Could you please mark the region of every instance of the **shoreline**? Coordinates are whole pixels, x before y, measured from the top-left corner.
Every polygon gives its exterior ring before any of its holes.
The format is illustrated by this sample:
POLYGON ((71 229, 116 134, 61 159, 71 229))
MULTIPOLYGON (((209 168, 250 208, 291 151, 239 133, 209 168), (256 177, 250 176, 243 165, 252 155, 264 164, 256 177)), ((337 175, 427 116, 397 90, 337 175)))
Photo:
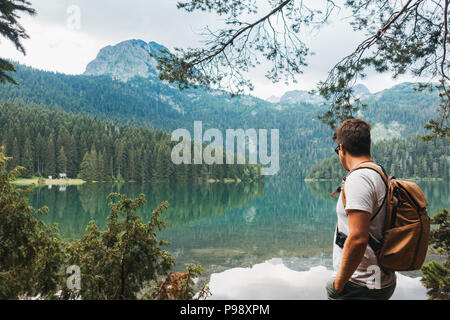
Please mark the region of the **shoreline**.
MULTIPOLYGON (((408 178, 396 177, 395 179, 399 180, 412 181, 446 181, 442 178, 408 178)), ((312 178, 304 178, 303 180, 306 182, 314 182, 333 181, 339 181, 342 179, 328 179, 322 178, 318 179, 312 178)))
POLYGON ((30 186, 34 185, 38 186, 51 185, 80 185, 85 183, 87 182, 81 179, 48 179, 36 177, 32 177, 34 178, 17 178, 16 180, 12 181, 12 184, 20 186, 30 186))
POLYGON ((223 180, 215 179, 210 179, 206 180, 208 184, 209 183, 221 183, 219 182, 226 183, 238 183, 242 181, 243 180, 238 179, 228 178, 224 178, 223 180))
MULTIPOLYGON (((18 178, 11 183, 17 186, 42 186, 59 185, 63 185, 67 186, 72 185, 81 185, 87 183, 103 183, 99 181, 87 181, 80 179, 47 179, 36 177, 31 178, 18 178)), ((207 183, 213 184, 218 183, 239 183, 243 180, 230 178, 226 178, 222 180, 216 179, 208 179, 204 181, 207 183)), ((111 181, 114 183, 133 183, 136 181, 111 181)))

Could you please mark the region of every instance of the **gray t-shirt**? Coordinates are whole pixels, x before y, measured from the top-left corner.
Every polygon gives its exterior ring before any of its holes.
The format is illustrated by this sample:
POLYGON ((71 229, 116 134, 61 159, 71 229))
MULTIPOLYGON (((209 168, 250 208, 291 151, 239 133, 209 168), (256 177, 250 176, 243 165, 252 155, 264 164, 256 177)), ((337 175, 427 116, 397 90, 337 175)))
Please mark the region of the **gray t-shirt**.
MULTIPOLYGON (((346 200, 346 208, 344 209, 342 198, 342 191, 337 203, 336 210, 338 219, 337 224, 339 231, 347 235, 349 234, 348 216, 345 209, 359 210, 368 212, 372 217, 383 203, 383 205, 377 216, 370 223, 370 234, 377 240, 381 240, 383 234, 384 220, 386 212, 386 203, 383 202, 386 191, 386 186, 380 175, 375 170, 364 168, 352 172, 347 178, 344 185, 346 200)), ((368 287, 370 289, 378 289, 387 287, 394 284, 396 280, 395 272, 385 272, 380 268, 375 253, 368 244, 365 253, 359 266, 350 279, 351 282, 368 287)), ((333 261, 334 275, 335 277, 340 267, 343 249, 335 244, 336 233, 335 231, 333 250, 333 261)))

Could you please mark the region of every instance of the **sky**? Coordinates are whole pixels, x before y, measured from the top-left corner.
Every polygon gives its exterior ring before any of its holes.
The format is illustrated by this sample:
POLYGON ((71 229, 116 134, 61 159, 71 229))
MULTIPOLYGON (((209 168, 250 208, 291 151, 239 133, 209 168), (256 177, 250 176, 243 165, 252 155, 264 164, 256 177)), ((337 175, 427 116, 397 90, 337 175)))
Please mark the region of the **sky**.
MULTIPOLYGON (((26 57, 16 50, 14 46, 4 38, 0 37, 0 56, 43 70, 72 74, 80 74, 84 72, 87 64, 94 59, 101 48, 131 39, 141 39, 147 42, 154 41, 165 46, 170 50, 176 47, 184 48, 201 46, 202 37, 198 34, 204 26, 208 26, 214 29, 220 26, 222 18, 208 12, 200 12, 188 13, 175 7, 178 0, 57 0, 31 0, 32 5, 37 11, 37 15, 31 17, 27 15, 22 16, 20 21, 31 38, 23 41, 26 51, 26 57)), ((308 64, 303 73, 296 78, 298 82, 287 85, 282 81, 275 84, 264 76, 269 67, 264 62, 248 74, 255 87, 251 94, 263 99, 273 96, 281 96, 288 90, 309 90, 314 89, 318 81, 325 79, 328 71, 343 57, 353 51, 360 41, 364 39, 364 35, 354 32, 348 24, 348 12, 342 10, 319 31, 302 35, 303 39, 315 54, 307 59, 308 64)), ((406 75, 395 80, 388 74, 380 74, 369 71, 368 77, 360 82, 368 87, 371 92, 377 92, 404 81, 418 81, 411 76, 406 75)), ((267 0, 257 0, 263 7, 267 0)), ((262 9, 260 15, 266 14, 262 9)))

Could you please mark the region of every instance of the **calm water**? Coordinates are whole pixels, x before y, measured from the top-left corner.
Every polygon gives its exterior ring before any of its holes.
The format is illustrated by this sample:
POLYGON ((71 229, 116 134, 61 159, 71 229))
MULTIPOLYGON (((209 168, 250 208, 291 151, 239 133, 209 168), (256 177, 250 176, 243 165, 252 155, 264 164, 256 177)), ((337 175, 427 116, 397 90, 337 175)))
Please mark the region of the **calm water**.
MULTIPOLYGON (((169 210, 163 215, 168 228, 160 233, 160 238, 172 242, 168 249, 177 260, 176 271, 184 271, 186 263, 195 263, 204 266, 203 279, 209 280, 213 299, 326 299, 325 284, 332 273, 332 241, 336 221, 335 206, 337 200, 328 195, 336 186, 336 182, 307 183, 297 180, 288 181, 269 177, 264 183, 242 184, 203 184, 181 185, 157 184, 106 184, 100 183, 77 186, 37 188, 29 203, 36 208, 47 205, 50 213, 43 219, 47 222, 57 222, 64 239, 81 238, 89 221, 94 219, 101 228, 105 228, 109 211, 107 195, 112 192, 120 192, 132 198, 143 192, 148 203, 138 212, 145 220, 160 202, 169 200, 169 210)), ((427 299, 426 292, 420 282, 420 272, 399 274, 397 288, 392 299, 427 299)), ((429 202, 430 216, 445 207, 449 208, 449 182, 419 182, 429 202)))

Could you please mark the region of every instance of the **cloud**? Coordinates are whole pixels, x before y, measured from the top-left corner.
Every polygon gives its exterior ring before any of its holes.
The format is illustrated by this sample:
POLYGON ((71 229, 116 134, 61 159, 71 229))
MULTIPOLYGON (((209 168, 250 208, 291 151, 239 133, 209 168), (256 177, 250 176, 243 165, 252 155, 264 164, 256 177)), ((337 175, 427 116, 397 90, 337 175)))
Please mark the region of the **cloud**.
MULTIPOLYGON (((41 69, 71 74, 79 74, 84 72, 86 65, 95 58, 100 49, 108 45, 113 45, 128 39, 139 39, 157 42, 172 50, 176 47, 200 47, 202 39, 199 35, 202 28, 206 26, 216 29, 223 23, 223 18, 207 12, 188 13, 175 7, 178 0, 135 0, 131 1, 113 0, 94 1, 86 0, 41 0, 32 2, 38 13, 35 17, 24 16, 21 21, 31 38, 23 42, 28 53, 25 57, 3 38, 0 44, 2 56, 41 69), (74 21, 74 11, 69 8, 79 8, 79 28, 70 28, 74 21)), ((282 82, 274 84, 264 76, 269 67, 264 59, 262 64, 248 74, 256 87, 252 94, 262 98, 267 98, 272 95, 280 96, 289 90, 312 90, 318 81, 325 79, 328 70, 344 56, 352 51, 363 38, 363 35, 354 32, 346 21, 342 20, 346 13, 342 12, 316 33, 306 32, 302 34, 303 39, 316 54, 308 58, 309 67, 305 68, 304 73, 297 77, 298 83, 291 83, 288 87, 282 82)), ((366 80, 362 81, 372 91, 378 91, 405 80, 414 81, 411 77, 403 77, 397 80, 392 80, 389 75, 381 75, 371 72, 366 80)))
MULTIPOLYGON (((315 266, 306 271, 297 271, 290 269, 283 263, 282 259, 276 258, 255 265, 250 268, 233 268, 220 273, 215 273, 211 275, 209 285, 212 295, 209 299, 217 299, 226 300, 230 299, 257 300, 273 299, 292 300, 320 300, 327 299, 327 296, 325 287, 328 280, 332 277, 333 271, 321 265, 315 266)), ((420 281, 419 277, 413 279, 397 272, 397 285, 391 300, 424 300, 428 299, 425 289, 420 281)))
MULTIPOLYGON (((303 69, 304 73, 296 77, 297 83, 290 83, 287 87, 283 81, 274 84, 263 76, 267 68, 267 63, 264 63, 252 72, 252 79, 254 79, 255 89, 252 94, 265 99, 273 95, 279 97, 289 90, 310 90, 315 89, 318 82, 326 79, 328 73, 340 60, 354 51, 360 42, 365 39, 365 35, 360 32, 355 32, 349 24, 348 19, 343 19, 350 14, 343 9, 339 14, 330 19, 329 23, 322 26, 319 31, 311 32, 305 32, 302 39, 314 54, 307 57, 308 66, 303 69)), ((372 93, 380 91, 405 81, 420 81, 413 76, 407 75, 401 76, 397 79, 392 79, 392 75, 389 73, 380 74, 370 68, 367 72, 367 78, 357 81, 367 86, 372 93)))
POLYGON ((54 25, 37 21, 30 17, 23 17, 23 23, 30 37, 29 40, 24 41, 26 52, 25 56, 18 52, 11 43, 2 40, 2 57, 8 58, 33 67, 48 71, 55 71, 70 74, 81 74, 88 62, 95 58, 97 52, 97 48, 107 44, 91 37, 90 35, 79 31, 69 30, 64 26, 54 25))
POLYGON ((2 56, 40 69, 58 71, 64 73, 75 74, 84 72, 86 65, 95 58, 100 49, 108 45, 113 45, 128 39, 141 39, 147 41, 155 41, 164 45, 170 49, 177 47, 198 46, 200 38, 196 34, 204 25, 213 23, 217 17, 206 13, 199 13, 189 14, 176 8, 176 0, 153 1, 143 0, 136 0, 127 2, 115 0, 101 1, 75 0, 65 0, 59 1, 41 0, 32 4, 37 11, 37 15, 33 17, 23 16, 20 21, 31 38, 23 42, 27 51, 27 57, 23 57, 12 45, 2 38, 0 43, 2 56), (67 10, 74 7, 79 7, 79 29, 70 28, 70 24, 73 19, 73 11, 67 10))

